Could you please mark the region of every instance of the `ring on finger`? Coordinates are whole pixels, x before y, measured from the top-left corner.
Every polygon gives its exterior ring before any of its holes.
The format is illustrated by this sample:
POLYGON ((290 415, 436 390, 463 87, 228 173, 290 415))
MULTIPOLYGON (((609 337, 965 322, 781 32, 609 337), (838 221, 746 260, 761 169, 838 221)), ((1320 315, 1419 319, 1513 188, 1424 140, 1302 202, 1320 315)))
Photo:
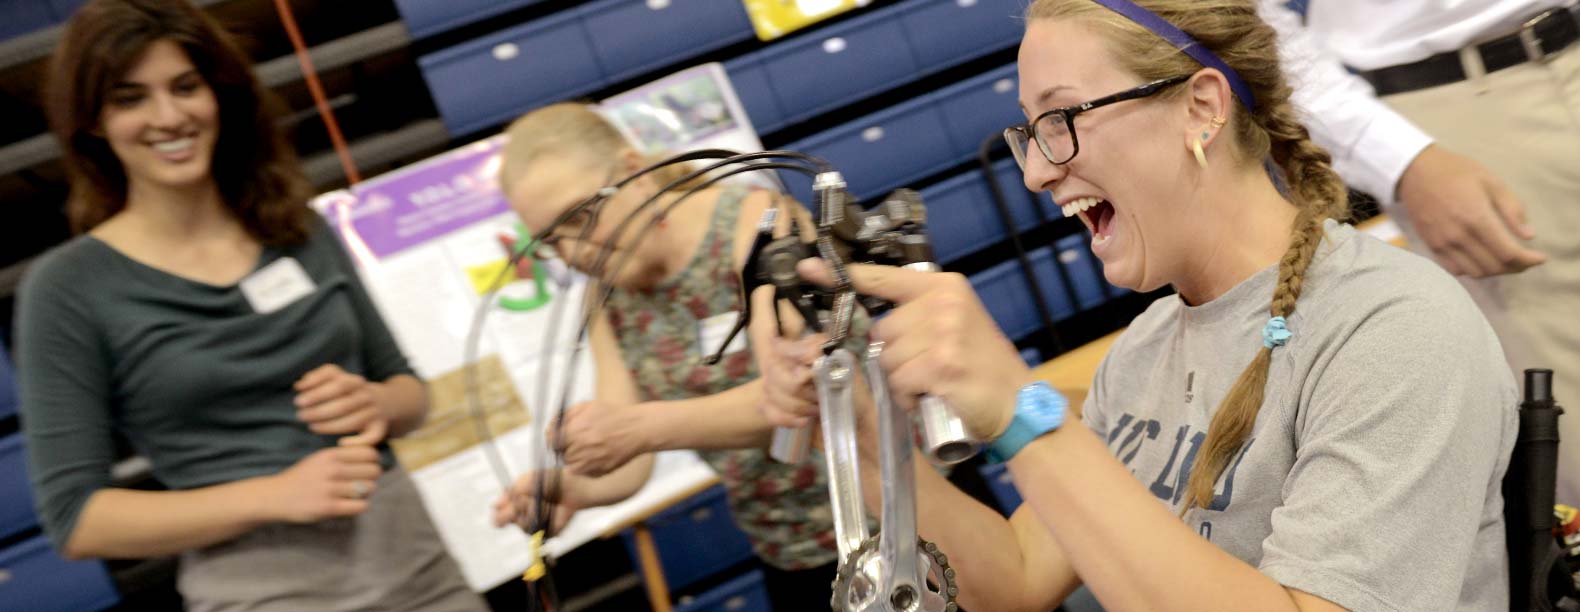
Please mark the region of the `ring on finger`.
POLYGON ((370 486, 367 481, 357 480, 352 482, 353 493, 352 497, 356 499, 366 499, 370 493, 370 486))

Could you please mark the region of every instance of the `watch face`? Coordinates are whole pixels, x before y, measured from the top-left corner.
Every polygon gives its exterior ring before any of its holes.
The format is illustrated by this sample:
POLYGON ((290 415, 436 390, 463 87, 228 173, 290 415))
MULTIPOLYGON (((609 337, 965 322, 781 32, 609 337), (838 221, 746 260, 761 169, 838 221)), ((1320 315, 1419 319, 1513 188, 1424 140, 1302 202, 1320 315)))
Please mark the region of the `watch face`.
POLYGON ((1041 417, 1058 417, 1063 415, 1067 405, 1067 401, 1063 395, 1045 384, 1038 384, 1024 389, 1019 408, 1024 412, 1041 417))

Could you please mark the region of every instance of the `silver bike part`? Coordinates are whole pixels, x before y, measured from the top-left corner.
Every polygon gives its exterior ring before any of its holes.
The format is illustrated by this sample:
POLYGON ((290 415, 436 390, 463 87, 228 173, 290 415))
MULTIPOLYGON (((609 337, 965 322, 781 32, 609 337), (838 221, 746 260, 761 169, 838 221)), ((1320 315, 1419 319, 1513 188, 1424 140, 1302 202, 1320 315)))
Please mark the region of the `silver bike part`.
POLYGON ((818 391, 823 438, 835 532, 840 558, 844 558, 861 545, 868 537, 858 462, 856 418, 853 396, 853 384, 855 377, 855 359, 849 350, 842 347, 818 359, 814 366, 814 380, 818 391))
POLYGON ((915 562, 927 578, 921 582, 922 588, 915 596, 901 595, 904 600, 897 600, 894 593, 885 594, 880 587, 884 561, 882 555, 878 553, 879 538, 870 538, 841 563, 833 587, 831 607, 835 612, 958 612, 956 575, 945 556, 933 543, 917 539, 915 562))
MULTIPOLYGON (((923 451, 933 463, 940 465, 952 465, 968 459, 980 450, 980 442, 968 433, 963 422, 945 400, 929 394, 920 398, 916 417, 921 433, 923 451)), ((941 270, 937 264, 930 262, 922 262, 903 266, 908 269, 926 272, 937 272, 941 270)))
POLYGON ((776 461, 787 464, 799 464, 803 462, 809 457, 815 428, 809 426, 801 427, 775 427, 769 449, 769 456, 776 461))
POLYGON ((916 563, 916 522, 915 477, 913 455, 913 429, 906 413, 894 405, 886 375, 880 363, 885 344, 879 340, 869 344, 864 362, 867 379, 877 410, 880 471, 883 477, 880 484, 882 494, 880 515, 881 523, 879 554, 885 561, 878 583, 881 592, 890 594, 897 601, 914 601, 925 581, 916 563))

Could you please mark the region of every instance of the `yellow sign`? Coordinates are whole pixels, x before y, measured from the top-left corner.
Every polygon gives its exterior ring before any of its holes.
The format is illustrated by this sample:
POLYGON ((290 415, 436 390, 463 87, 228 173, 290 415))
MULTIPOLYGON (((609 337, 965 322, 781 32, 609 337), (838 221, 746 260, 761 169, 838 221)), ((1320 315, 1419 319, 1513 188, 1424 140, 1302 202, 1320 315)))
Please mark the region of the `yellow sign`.
POLYGON ((810 25, 856 8, 865 7, 872 0, 743 0, 758 37, 761 41, 770 41, 810 25))

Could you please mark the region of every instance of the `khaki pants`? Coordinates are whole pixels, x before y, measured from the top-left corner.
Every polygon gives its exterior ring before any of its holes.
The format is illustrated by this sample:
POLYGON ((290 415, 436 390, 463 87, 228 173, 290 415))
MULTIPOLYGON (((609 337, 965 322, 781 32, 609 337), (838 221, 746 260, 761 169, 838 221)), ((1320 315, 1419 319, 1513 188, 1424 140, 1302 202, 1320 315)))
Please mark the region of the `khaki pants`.
MULTIPOLYGON (((1558 502, 1580 504, 1580 43, 1572 46, 1540 63, 1528 63, 1489 74, 1467 60, 1466 74, 1479 75, 1462 82, 1385 97, 1385 102, 1418 125, 1442 145, 1478 160, 1505 181, 1526 207, 1529 223, 1538 236, 1532 246, 1547 255, 1549 262, 1519 274, 1481 280, 1461 279, 1496 329, 1516 373, 1532 367, 1554 369, 1556 376, 1554 396, 1570 410, 1561 420, 1558 502)), ((1404 218, 1398 221, 1413 245, 1425 248, 1404 218)))
POLYGON ((398 467, 381 475, 367 512, 354 518, 333 519, 310 525, 274 524, 260 528, 231 541, 182 555, 177 585, 190 612, 487 612, 487 603, 467 587, 457 565, 448 555, 409 476, 398 467))

